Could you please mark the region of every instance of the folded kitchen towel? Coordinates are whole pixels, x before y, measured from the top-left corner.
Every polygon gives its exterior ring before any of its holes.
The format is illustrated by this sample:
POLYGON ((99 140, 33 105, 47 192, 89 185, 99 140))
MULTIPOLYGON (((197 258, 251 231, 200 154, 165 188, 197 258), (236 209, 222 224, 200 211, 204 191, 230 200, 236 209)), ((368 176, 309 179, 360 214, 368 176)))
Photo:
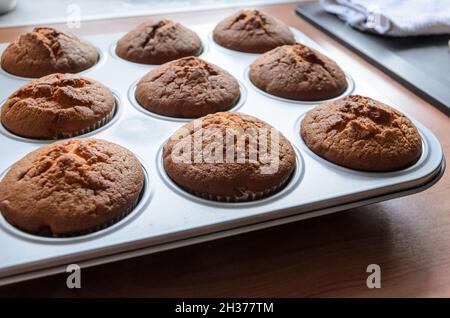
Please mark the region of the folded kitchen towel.
POLYGON ((321 0, 322 7, 328 12, 335 14, 352 26, 364 31, 374 32, 382 35, 391 36, 412 36, 432 34, 445 34, 450 33, 450 0, 321 0))

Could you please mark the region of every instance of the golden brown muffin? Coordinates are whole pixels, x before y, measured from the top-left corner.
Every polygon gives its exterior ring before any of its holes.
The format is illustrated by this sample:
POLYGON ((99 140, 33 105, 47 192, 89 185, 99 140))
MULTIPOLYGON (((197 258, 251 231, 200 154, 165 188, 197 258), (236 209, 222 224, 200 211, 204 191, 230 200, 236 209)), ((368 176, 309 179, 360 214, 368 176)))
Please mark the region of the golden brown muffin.
POLYGON ((72 34, 59 31, 52 28, 44 27, 33 28, 33 31, 20 36, 5 49, 1 58, 1 65, 3 69, 12 74, 20 76, 37 78, 54 73, 75 73, 80 72, 89 68, 96 64, 99 58, 99 54, 94 46, 72 34))
POLYGON ((122 58, 134 62, 144 64, 160 64, 186 56, 199 55, 202 50, 201 40, 195 32, 178 23, 168 20, 161 20, 157 21, 152 21, 141 24, 122 37, 118 42, 116 48, 116 54, 122 58))
POLYGON ((341 69, 334 61, 317 51, 304 45, 297 43, 298 44, 278 47, 258 57, 250 66, 249 78, 254 85, 272 95, 295 100, 308 101, 312 101, 329 99, 337 96, 344 92, 347 87, 347 83, 345 75, 341 69))
POLYGON ((169 62, 151 71, 138 82, 135 94, 136 99, 140 105, 152 112, 162 115, 174 117, 194 118, 203 116, 207 114, 231 109, 237 102, 240 96, 239 84, 235 78, 226 71, 215 65, 195 57, 186 57, 173 61, 169 62))
POLYGON ((411 120, 398 111, 380 102, 367 97, 353 95, 334 102, 317 106, 306 114, 301 124, 301 135, 307 146, 318 155, 336 164, 353 169, 369 171, 391 171, 405 168, 415 163, 420 157, 422 150, 421 136, 411 120))
POLYGON ((1 123, 11 132, 20 136, 39 139, 52 139, 76 136, 93 130, 103 125, 112 118, 115 105, 115 99, 111 91, 100 83, 77 75, 56 73, 34 80, 25 85, 11 95, 1 108, 1 123))
POLYGON ((172 135, 163 148, 163 160, 164 168, 170 178, 183 189, 198 196, 212 200, 232 202, 257 200, 273 194, 284 187, 295 169, 296 163, 294 150, 288 140, 278 131, 266 123, 254 117, 236 112, 218 112, 195 120, 185 125, 172 135))
POLYGON ((281 45, 295 44, 295 37, 286 25, 281 21, 258 10, 250 10, 242 10, 223 20, 216 26, 213 32, 213 40, 224 47, 238 51, 252 53, 263 53, 281 45))
POLYGON ((92 139, 74 139, 66 141, 61 141, 40 148, 30 153, 14 164, 0 183, 0 212, 10 224, 24 231, 36 234, 57 236, 72 235, 93 231, 113 223, 127 214, 136 204, 144 185, 144 175, 142 167, 138 159, 128 150, 120 146, 107 141, 92 139))

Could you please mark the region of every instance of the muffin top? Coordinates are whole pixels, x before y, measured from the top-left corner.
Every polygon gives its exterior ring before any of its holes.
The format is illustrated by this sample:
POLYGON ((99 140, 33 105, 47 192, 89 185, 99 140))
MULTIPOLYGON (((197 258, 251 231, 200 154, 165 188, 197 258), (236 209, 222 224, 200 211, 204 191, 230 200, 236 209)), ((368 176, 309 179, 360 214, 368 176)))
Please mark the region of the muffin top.
POLYGON ((94 46, 72 34, 59 31, 52 28, 44 27, 39 27, 28 33, 20 36, 6 48, 1 57, 1 66, 8 72, 20 76, 38 78, 50 74, 59 72, 64 73, 76 73, 84 70, 92 66, 97 63, 99 56, 97 50, 94 46))
POLYGON ((201 40, 195 32, 178 23, 168 20, 160 20, 146 22, 141 24, 122 37, 118 42, 116 48, 117 55, 127 60, 138 63, 147 64, 161 64, 176 59, 187 56, 200 54, 202 47, 201 40))
POLYGON ((156 113, 168 116, 193 118, 220 111, 228 110, 234 106, 238 100, 240 95, 239 85, 236 79, 226 71, 215 65, 195 57, 190 56, 169 62, 151 71, 138 82, 135 94, 137 101, 145 108, 156 113))
POLYGON ((341 69, 334 61, 317 51, 304 45, 298 43, 294 45, 287 45, 276 48, 266 53, 259 57, 251 64, 249 76, 251 80, 256 86, 272 95, 290 99, 308 101, 328 99, 336 96, 342 93, 346 89, 347 85, 345 74, 341 69))
POLYGON ((281 21, 258 10, 250 10, 242 10, 223 20, 216 26, 213 32, 213 39, 219 44, 225 47, 233 50, 251 53, 262 53, 281 45, 294 44, 295 40, 294 36, 287 26, 281 21))
POLYGON ((41 139, 51 139, 68 136, 87 129, 102 120, 113 112, 115 105, 115 98, 110 90, 98 82, 77 75, 56 73, 34 80, 25 85, 11 95, 1 108, 1 122, 9 131, 20 136, 41 139))
POLYGON ((216 200, 245 201, 250 199, 253 194, 262 193, 266 195, 271 194, 287 182, 295 167, 295 154, 291 145, 281 133, 266 123, 254 117, 236 112, 218 112, 195 120, 185 125, 173 134, 163 148, 163 161, 165 170, 171 179, 181 187, 189 192, 216 200))
POLYGON ((306 114, 301 124, 301 136, 310 149, 320 156, 339 165, 354 169, 370 171, 390 171, 404 168, 413 164, 419 159, 422 151, 421 137, 411 120, 398 111, 380 102, 367 97, 353 95, 334 102, 317 106, 306 114))
POLYGON ((72 140, 56 142, 33 151, 14 164, 0 183, 0 211, 9 223, 25 231, 38 234, 52 235, 63 235, 86 231, 105 224, 119 217, 133 207, 143 187, 144 179, 143 170, 138 159, 128 150, 118 145, 106 141, 93 139, 72 139, 72 140))

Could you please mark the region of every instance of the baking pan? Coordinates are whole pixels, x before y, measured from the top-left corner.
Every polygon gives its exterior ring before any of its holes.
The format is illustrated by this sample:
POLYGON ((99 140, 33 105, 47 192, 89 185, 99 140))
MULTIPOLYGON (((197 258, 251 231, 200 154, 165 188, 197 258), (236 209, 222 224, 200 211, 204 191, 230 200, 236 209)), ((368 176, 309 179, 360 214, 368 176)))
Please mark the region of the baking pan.
MULTIPOLYGON (((190 25, 202 39, 204 49, 200 57, 225 69, 237 78, 240 84, 241 99, 234 109, 258 117, 280 130, 293 145, 297 156, 297 168, 288 185, 280 192, 270 197, 253 202, 231 203, 209 201, 189 194, 177 187, 167 176, 162 166, 161 150, 163 145, 175 130, 185 123, 186 119, 169 118, 153 114, 141 108, 134 99, 135 82, 156 66, 132 63, 121 59, 114 54, 115 43, 124 34, 107 34, 84 37, 97 47, 100 53, 100 60, 95 66, 81 73, 108 86, 116 97, 117 108, 113 120, 103 127, 80 137, 95 137, 115 142, 133 151, 140 160, 145 171, 145 188, 139 203, 133 212, 117 223, 105 229, 82 236, 62 238, 42 237, 25 233, 11 226, 0 215, 0 285, 38 277, 64 271, 67 264, 76 263, 82 266, 91 266, 126 258, 147 254, 280 224, 296 221, 405 195, 423 190, 436 182, 444 171, 445 163, 441 147, 435 136, 424 126, 412 117, 423 139, 423 153, 418 162, 409 168, 399 171, 384 173, 360 172, 335 165, 317 156, 306 147, 299 135, 299 126, 304 113, 321 102, 299 102, 271 96, 254 87, 248 79, 248 65, 259 55, 232 51, 219 46, 212 39, 211 33, 214 25, 190 25)), ((29 152, 49 142, 17 137, 0 126, 0 180, 11 165, 29 152)), ((2 70, 0 74, 1 89, 0 101, 4 101, 10 94, 30 80, 11 75, 2 70)), ((321 50, 313 41, 297 30, 293 29, 297 41, 321 50)), ((358 92, 358 84, 353 81, 351 74, 346 73, 349 86, 342 96, 358 92)), ((5 48, 7 44, 1 44, 0 51, 5 48)), ((382 100, 378 96, 370 96, 382 100)))

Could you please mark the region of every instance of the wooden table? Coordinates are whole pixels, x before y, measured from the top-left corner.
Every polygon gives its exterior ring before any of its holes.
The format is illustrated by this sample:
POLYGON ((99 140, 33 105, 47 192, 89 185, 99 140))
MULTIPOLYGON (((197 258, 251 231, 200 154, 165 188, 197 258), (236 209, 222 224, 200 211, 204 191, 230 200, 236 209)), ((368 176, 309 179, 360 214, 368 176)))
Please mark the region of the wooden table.
MULTIPOLYGON (((109 296, 160 297, 232 297, 289 297, 410 296, 450 296, 450 174, 448 170, 439 183, 424 192, 406 197, 317 218, 237 236, 83 270, 82 275, 82 288, 78 290, 66 289, 66 275, 54 276, 0 288, 0 296, 52 296, 73 297, 109 296), (366 266, 372 263, 381 265, 381 289, 367 289, 366 284, 366 266)), ((310 36, 325 48, 328 54, 334 58, 352 74, 362 91, 368 96, 383 96, 393 104, 400 105, 434 132, 440 140, 447 158, 450 158, 450 121, 448 117, 338 43, 294 14, 295 3, 262 7, 266 12, 275 16, 310 36)), ((126 31, 146 18, 126 18, 82 23, 82 28, 73 32, 83 35, 108 32, 126 31)), ((170 14, 165 16, 186 24, 215 22, 237 10, 227 9, 181 14, 170 14)), ((9 41, 27 29, 22 28, 0 29, 0 42, 9 41)), ((56 25, 62 30, 66 26, 56 25)))

